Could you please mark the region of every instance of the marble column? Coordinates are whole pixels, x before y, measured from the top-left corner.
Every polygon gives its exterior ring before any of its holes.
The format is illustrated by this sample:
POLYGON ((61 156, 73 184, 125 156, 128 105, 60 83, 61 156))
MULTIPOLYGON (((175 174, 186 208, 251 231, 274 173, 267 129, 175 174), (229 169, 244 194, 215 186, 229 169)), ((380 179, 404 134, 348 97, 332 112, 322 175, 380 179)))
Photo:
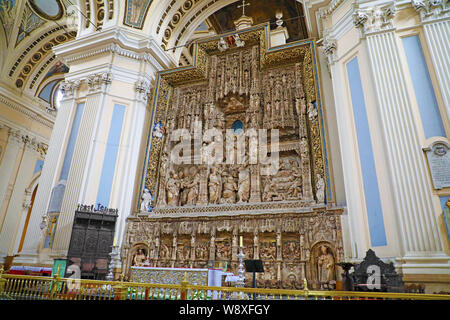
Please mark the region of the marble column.
POLYGON ((36 152, 37 145, 36 141, 29 141, 25 135, 23 150, 19 156, 18 160, 19 168, 12 187, 12 193, 8 203, 6 214, 0 234, 0 253, 9 256, 17 253, 13 251, 17 237, 21 237, 21 231, 19 227, 23 214, 27 212, 23 206, 26 195, 26 190, 31 180, 35 161, 37 157, 36 152))
POLYGON ((75 212, 79 199, 83 182, 83 178, 87 165, 89 151, 93 138, 96 120, 102 108, 99 106, 103 93, 95 88, 96 84, 91 84, 88 89, 93 91, 87 95, 85 105, 75 146, 61 208, 56 228, 52 249, 52 257, 65 257, 68 250, 72 232, 73 220, 75 212))
POLYGON ((8 142, 4 152, 3 158, 0 164, 0 204, 3 204, 0 208, 0 229, 1 231, 4 220, 10 196, 11 196, 12 188, 14 182, 12 181, 17 171, 15 168, 17 168, 17 159, 19 155, 20 150, 23 146, 22 135, 20 131, 16 130, 10 129, 8 133, 8 142))
POLYGON ((55 121, 46 156, 39 181, 39 187, 35 198, 28 228, 21 255, 26 256, 36 257, 40 248, 39 247, 43 235, 39 225, 47 212, 52 190, 57 182, 56 180, 59 173, 59 169, 64 159, 63 154, 66 143, 67 137, 70 133, 73 114, 76 109, 76 105, 74 97, 79 86, 77 82, 67 82, 63 84, 66 88, 65 95, 62 101, 55 121))
POLYGON ((397 37, 392 19, 395 14, 395 8, 376 8, 357 10, 355 17, 355 25, 360 29, 362 38, 366 40, 372 74, 373 74, 378 106, 384 138, 384 143, 388 151, 386 155, 390 168, 391 181, 395 191, 394 197, 396 212, 401 235, 401 248, 404 262, 410 258, 412 262, 411 267, 416 268, 419 263, 432 263, 441 264, 444 268, 449 259, 443 252, 443 244, 433 203, 430 181, 428 175, 426 163, 422 153, 419 136, 413 115, 414 109, 408 89, 397 42, 397 37))
POLYGON ((422 23, 426 41, 429 49, 431 58, 436 75, 446 110, 447 118, 450 118, 450 61, 448 57, 450 50, 450 4, 446 1, 431 1, 427 0, 423 1, 417 1, 413 0, 412 3, 413 7, 418 11, 422 23))

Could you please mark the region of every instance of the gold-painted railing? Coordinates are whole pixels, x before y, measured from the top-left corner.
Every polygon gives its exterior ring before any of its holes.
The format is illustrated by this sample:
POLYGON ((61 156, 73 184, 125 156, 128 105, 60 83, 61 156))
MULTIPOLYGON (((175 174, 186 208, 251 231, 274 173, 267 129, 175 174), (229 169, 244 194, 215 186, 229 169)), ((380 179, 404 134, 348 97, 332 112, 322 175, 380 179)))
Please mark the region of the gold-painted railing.
POLYGON ((212 287, 191 285, 185 281, 179 285, 170 285, 112 281, 80 280, 70 278, 27 276, 20 275, 0 274, 0 300, 137 300, 254 300, 379 300, 450 300, 450 295, 432 294, 383 293, 331 291, 269 289, 238 288, 232 287, 212 287))

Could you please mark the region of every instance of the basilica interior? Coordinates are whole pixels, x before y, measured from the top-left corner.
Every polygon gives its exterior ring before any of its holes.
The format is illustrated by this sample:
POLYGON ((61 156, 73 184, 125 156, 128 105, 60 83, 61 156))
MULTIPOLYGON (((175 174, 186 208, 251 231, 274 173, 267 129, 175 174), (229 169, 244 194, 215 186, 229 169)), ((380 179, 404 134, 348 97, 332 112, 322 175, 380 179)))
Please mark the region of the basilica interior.
MULTIPOLYGON (((43 275, 61 271, 63 276, 76 265, 83 279, 136 281, 153 277, 142 273, 153 270, 221 270, 234 276, 242 269, 242 259, 260 261, 264 270, 255 276, 257 288, 339 290, 345 288, 346 265, 352 264, 356 275, 370 258, 401 278, 402 285, 419 287, 426 293, 450 292, 450 42, 450 5, 449 1, 413 0, 247 0, 0 0, 0 265, 9 273, 43 275)), ((252 273, 246 270, 244 286, 253 287, 252 273)))

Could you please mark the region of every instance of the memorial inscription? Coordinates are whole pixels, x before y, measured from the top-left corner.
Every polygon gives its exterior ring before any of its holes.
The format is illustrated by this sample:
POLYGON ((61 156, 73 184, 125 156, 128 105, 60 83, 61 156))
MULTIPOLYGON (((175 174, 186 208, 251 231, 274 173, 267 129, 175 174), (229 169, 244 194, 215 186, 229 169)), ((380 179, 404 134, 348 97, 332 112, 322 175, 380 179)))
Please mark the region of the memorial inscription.
POLYGON ((450 151, 449 153, 450 146, 445 142, 438 141, 434 143, 429 147, 423 149, 426 153, 430 169, 430 171, 433 183, 434 189, 442 189, 450 186, 450 151))

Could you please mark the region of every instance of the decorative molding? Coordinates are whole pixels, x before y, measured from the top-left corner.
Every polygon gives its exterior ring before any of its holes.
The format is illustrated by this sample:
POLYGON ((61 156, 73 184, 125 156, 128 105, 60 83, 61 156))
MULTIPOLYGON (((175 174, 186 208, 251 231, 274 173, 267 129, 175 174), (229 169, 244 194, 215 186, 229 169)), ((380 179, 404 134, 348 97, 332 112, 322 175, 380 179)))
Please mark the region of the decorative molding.
POLYGON ((18 103, 12 101, 8 98, 4 96, 0 93, 0 103, 1 103, 14 110, 25 115, 26 116, 30 119, 39 123, 49 128, 53 128, 54 122, 44 118, 36 112, 30 110, 26 107, 18 103))
POLYGON ((360 30, 360 36, 364 37, 373 33, 391 30, 394 28, 392 20, 396 13, 396 9, 394 5, 389 5, 385 7, 377 7, 377 6, 365 9, 356 9, 353 15, 353 20, 355 27, 360 30))
MULTIPOLYGON (((48 144, 38 137, 26 131, 27 130, 13 128, 9 128, 8 132, 8 136, 9 138, 8 143, 12 143, 20 145, 24 145, 26 149, 36 152, 40 154, 44 159, 48 149, 48 144)), ((8 128, 6 125, 2 127, 8 128)))
POLYGON ((322 19, 327 17, 335 11, 344 1, 345 0, 333 0, 328 6, 323 8, 319 9, 318 18, 322 19))
POLYGON ((58 46, 53 49, 58 58, 62 60, 68 66, 73 62, 89 58, 96 55, 106 53, 119 55, 128 58, 149 63, 158 70, 172 66, 174 63, 171 58, 156 42, 153 38, 149 37, 144 38, 142 34, 129 29, 115 26, 107 29, 103 29, 101 33, 95 33, 80 37, 68 43, 58 46))
POLYGON ((449 3, 450 1, 446 0, 412 0, 411 2, 413 7, 419 14, 422 22, 429 22, 438 20, 450 17, 450 8, 449 3))

